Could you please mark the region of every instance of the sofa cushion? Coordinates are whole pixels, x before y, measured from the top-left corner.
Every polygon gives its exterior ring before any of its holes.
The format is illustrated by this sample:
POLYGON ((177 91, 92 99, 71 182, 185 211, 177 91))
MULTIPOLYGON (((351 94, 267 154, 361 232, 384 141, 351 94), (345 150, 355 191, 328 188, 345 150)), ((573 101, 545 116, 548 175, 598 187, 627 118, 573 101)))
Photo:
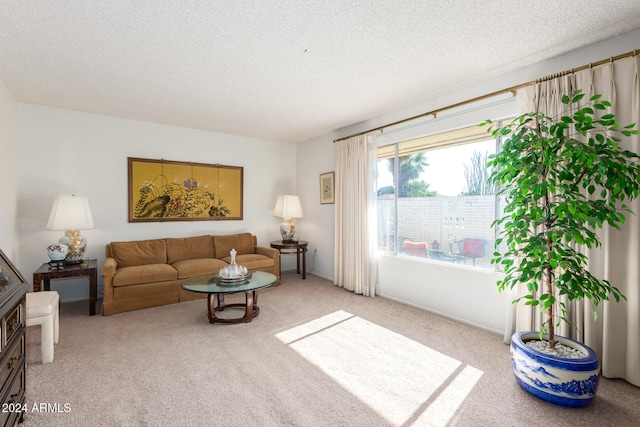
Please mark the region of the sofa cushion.
MULTIPOLYGON (((272 267, 274 264, 274 259, 263 255, 255 254, 244 254, 236 256, 236 263, 241 266, 245 267, 249 270, 253 270, 268 267, 272 267)), ((230 257, 226 257, 221 260, 230 263, 230 257)))
POLYGON ((184 260, 171 264, 178 271, 178 279, 183 279, 199 275, 218 273, 220 269, 229 265, 225 262, 214 258, 202 258, 198 259, 184 260))
POLYGON ((184 238, 169 238, 165 239, 167 248, 167 261, 169 264, 173 264, 179 261, 202 258, 215 258, 215 252, 213 242, 213 238, 210 234, 201 236, 184 238))
POLYGON ((216 256, 221 259, 229 256, 231 250, 235 249, 238 255, 243 254, 255 253, 255 245, 254 236, 250 233, 240 233, 242 234, 224 235, 219 235, 213 236, 216 256))
POLYGON ((147 264, 142 265, 119 268, 113 278, 113 287, 132 285, 155 282, 177 280, 177 270, 168 264, 147 264))
POLYGON ((117 268, 151 264, 162 264, 167 262, 166 251, 166 244, 164 239, 155 239, 151 240, 144 240, 125 242, 111 242, 111 247, 112 257, 117 261, 117 268))

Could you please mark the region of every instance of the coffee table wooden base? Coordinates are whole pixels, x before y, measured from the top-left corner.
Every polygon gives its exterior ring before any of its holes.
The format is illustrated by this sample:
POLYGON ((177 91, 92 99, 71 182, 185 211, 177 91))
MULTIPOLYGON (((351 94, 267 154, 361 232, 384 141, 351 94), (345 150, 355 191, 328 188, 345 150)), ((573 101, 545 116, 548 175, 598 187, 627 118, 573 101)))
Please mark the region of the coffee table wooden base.
POLYGON ((258 296, 257 291, 247 291, 245 294, 245 304, 239 303, 225 304, 224 298, 224 294, 208 294, 208 317, 210 323, 224 323, 228 324, 243 323, 247 323, 251 322, 253 318, 257 317, 260 311, 259 307, 257 305, 257 300, 258 296), (216 312, 223 311, 227 308, 235 308, 237 307, 242 307, 245 309, 245 313, 243 317, 231 318, 220 318, 216 316, 216 312))
POLYGON ((246 280, 235 283, 220 283, 219 278, 217 274, 207 274, 186 279, 182 285, 182 289, 190 292, 203 293, 207 293, 208 318, 210 323, 248 323, 259 314, 260 310, 257 305, 258 295, 258 291, 269 287, 277 281, 277 277, 273 274, 261 271, 255 271, 246 280), (235 318, 226 318, 218 317, 216 314, 227 308, 244 308, 244 316, 235 318), (245 303, 225 304, 224 295, 241 294, 245 293, 245 303))

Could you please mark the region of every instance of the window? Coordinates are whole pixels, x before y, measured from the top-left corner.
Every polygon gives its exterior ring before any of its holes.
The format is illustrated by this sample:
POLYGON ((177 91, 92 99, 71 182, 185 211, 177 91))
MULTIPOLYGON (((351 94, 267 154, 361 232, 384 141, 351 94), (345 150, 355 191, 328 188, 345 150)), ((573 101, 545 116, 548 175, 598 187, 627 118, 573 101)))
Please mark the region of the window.
POLYGON ((483 127, 474 126, 444 133, 405 141, 378 148, 377 206, 378 212, 378 247, 380 251, 444 262, 464 264, 481 268, 494 268, 490 263, 497 231, 490 226, 498 214, 496 191, 486 182, 490 172, 486 168, 487 157, 497 151, 500 142, 490 138, 483 127))

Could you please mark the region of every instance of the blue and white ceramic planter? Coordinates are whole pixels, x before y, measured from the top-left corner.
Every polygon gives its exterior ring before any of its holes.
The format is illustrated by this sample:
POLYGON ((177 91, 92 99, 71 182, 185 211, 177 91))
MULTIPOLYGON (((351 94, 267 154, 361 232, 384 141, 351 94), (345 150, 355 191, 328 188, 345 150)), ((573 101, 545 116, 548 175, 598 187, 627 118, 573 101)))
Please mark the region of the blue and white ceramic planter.
POLYGON ((563 337, 556 336, 557 342, 579 350, 588 356, 581 358, 573 359, 555 357, 536 350, 526 345, 526 341, 540 339, 537 331, 527 331, 514 333, 511 340, 511 358, 514 372, 516 379, 522 388, 531 394, 541 399, 554 404, 567 407, 582 407, 588 405, 595 396, 599 380, 599 363, 597 354, 590 348, 579 342, 563 337))

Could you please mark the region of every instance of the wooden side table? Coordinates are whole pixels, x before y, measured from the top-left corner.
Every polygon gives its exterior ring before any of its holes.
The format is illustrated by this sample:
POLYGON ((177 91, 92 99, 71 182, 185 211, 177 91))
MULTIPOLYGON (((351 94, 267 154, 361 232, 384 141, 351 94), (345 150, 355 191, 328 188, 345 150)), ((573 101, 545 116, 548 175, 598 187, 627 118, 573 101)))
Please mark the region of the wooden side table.
MULTIPOLYGON (((297 273, 300 274, 301 270, 300 265, 302 259, 302 279, 306 279, 306 254, 308 250, 308 241, 288 242, 280 240, 270 242, 270 246, 273 248, 278 249, 281 254, 295 254, 297 259, 297 273)), ((281 267, 280 272, 281 274, 281 267)))
POLYGON ((45 263, 37 270, 33 273, 33 289, 35 293, 41 291, 40 283, 44 280, 44 291, 50 291, 50 280, 63 279, 77 277, 88 276, 90 289, 90 315, 95 315, 95 309, 97 298, 97 259, 91 259, 79 264, 65 264, 63 269, 57 270, 51 269, 49 263, 45 263))

